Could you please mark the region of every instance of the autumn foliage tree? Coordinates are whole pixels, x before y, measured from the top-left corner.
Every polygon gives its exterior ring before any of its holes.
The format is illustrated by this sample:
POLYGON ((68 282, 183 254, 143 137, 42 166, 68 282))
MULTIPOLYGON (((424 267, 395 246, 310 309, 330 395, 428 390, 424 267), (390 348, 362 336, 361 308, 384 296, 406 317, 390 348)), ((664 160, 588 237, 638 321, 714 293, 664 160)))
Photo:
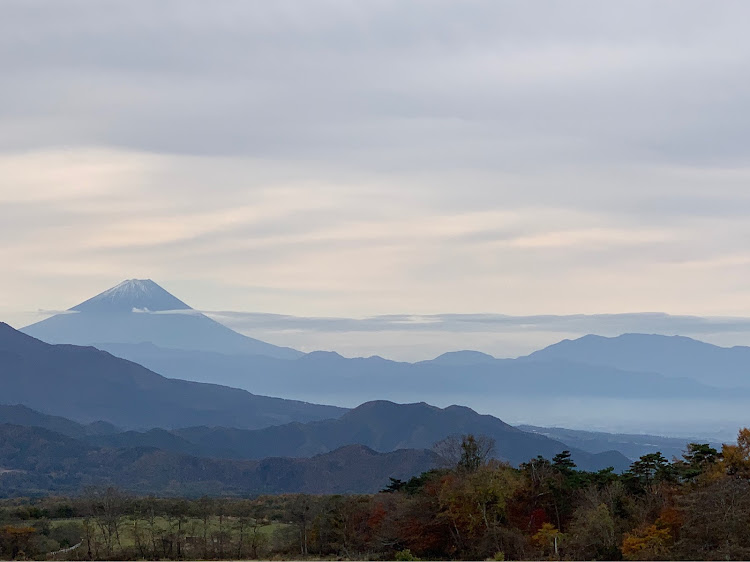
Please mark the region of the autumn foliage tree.
POLYGON ((681 459, 669 460, 659 453, 650 453, 633 462, 627 473, 617 474, 612 469, 595 472, 578 471, 570 452, 562 451, 550 459, 537 457, 516 468, 492 459, 490 441, 478 436, 461 436, 441 445, 451 462, 407 480, 392 478, 378 494, 261 496, 253 499, 208 497, 197 499, 133 497, 114 489, 90 490, 75 498, 55 498, 0 501, 0 558, 143 559, 215 559, 272 558, 413 560, 442 559, 506 560, 523 559, 617 560, 694 559, 719 560, 750 559, 750 430, 742 429, 735 444, 723 446, 720 452, 706 444, 690 443, 681 459))
POLYGON ((37 531, 35 528, 28 526, 20 526, 6 525, 0 528, 0 557, 7 560, 10 559, 23 558, 34 554, 30 549, 31 542, 37 531))

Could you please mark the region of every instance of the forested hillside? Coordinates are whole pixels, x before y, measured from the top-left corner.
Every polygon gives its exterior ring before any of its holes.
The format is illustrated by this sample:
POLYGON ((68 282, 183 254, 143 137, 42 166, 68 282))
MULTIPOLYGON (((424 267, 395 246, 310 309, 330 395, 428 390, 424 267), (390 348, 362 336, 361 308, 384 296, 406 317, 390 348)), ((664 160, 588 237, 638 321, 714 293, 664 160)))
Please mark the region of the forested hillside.
POLYGON ((165 499, 131 496, 115 488, 88 488, 78 496, 5 501, 0 503, 0 556, 5 558, 44 557, 48 552, 70 549, 56 554, 59 559, 191 559, 298 558, 406 560, 429 559, 483 560, 490 559, 650 560, 673 559, 740 560, 750 557, 750 430, 743 429, 734 445, 725 445, 720 452, 705 444, 691 444, 682 459, 669 461, 659 454, 648 454, 632 464, 626 473, 576 471, 567 452, 550 459, 531 459, 517 468, 487 459, 481 440, 465 435, 452 468, 433 469, 411 479, 391 479, 380 493, 365 495, 292 495, 238 499, 165 499))
POLYGON ((34 496, 65 493, 77 494, 89 486, 116 486, 133 493, 196 497, 206 494, 218 496, 236 496, 306 492, 311 493, 366 493, 377 491, 393 476, 407 478, 439 465, 439 458, 436 453, 426 450, 404 449, 386 453, 379 453, 361 445, 350 445, 310 458, 287 458, 271 457, 258 460, 232 460, 198 457, 148 446, 117 448, 103 448, 41 428, 0 424, 0 497, 34 496))

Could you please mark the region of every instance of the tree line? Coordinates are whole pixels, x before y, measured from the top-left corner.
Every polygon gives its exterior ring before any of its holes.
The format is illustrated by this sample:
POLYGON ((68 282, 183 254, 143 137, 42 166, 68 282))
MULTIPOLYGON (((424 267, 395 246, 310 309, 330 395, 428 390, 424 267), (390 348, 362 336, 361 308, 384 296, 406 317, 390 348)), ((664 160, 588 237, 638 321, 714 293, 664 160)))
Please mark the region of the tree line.
POLYGON ((659 453, 644 455, 621 475, 611 469, 594 472, 578 471, 567 450, 550 459, 536 457, 516 468, 492 459, 492 441, 470 435, 442 442, 437 448, 450 464, 405 481, 392 479, 379 494, 322 496, 302 495, 265 496, 254 498, 174 498, 134 497, 114 488, 88 489, 76 497, 17 498, 0 502, 0 558, 111 559, 211 559, 304 558, 398 560, 436 559, 501 560, 505 559, 704 560, 750 559, 750 429, 741 429, 736 443, 715 449, 706 444, 690 443, 681 459, 667 459, 659 453))

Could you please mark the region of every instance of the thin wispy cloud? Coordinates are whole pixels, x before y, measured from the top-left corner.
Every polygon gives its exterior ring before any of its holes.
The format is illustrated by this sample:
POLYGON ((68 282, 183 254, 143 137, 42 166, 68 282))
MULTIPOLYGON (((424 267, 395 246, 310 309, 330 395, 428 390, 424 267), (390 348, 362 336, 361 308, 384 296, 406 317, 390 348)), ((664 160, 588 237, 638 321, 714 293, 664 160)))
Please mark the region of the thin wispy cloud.
MULTIPOLYGON (((218 311, 203 311, 204 314, 243 330, 265 329, 280 330, 341 331, 403 331, 407 330, 424 331, 485 331, 489 328, 500 331, 547 331, 596 333, 613 331, 658 333, 669 332, 691 334, 750 332, 750 318, 676 316, 660 313, 645 313, 559 316, 555 315, 517 316, 489 314, 386 315, 363 318, 307 317, 261 313, 218 311)), ((154 314, 186 313, 191 311, 161 311, 154 314)))

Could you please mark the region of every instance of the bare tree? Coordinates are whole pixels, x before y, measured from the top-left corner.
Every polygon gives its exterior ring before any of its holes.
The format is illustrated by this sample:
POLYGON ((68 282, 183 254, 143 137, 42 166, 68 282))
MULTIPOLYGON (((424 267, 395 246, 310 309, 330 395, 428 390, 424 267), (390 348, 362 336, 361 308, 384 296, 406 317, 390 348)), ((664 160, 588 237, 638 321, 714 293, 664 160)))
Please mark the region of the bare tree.
POLYGON ((492 457, 495 449, 495 439, 484 435, 476 436, 470 434, 465 435, 452 435, 434 445, 433 450, 443 459, 447 467, 474 472, 489 461, 492 457))
POLYGON ((299 494, 291 505, 290 514, 292 520, 298 528, 299 532, 300 552, 303 557, 307 557, 308 553, 310 525, 313 517, 311 500, 309 496, 304 494, 299 494))

